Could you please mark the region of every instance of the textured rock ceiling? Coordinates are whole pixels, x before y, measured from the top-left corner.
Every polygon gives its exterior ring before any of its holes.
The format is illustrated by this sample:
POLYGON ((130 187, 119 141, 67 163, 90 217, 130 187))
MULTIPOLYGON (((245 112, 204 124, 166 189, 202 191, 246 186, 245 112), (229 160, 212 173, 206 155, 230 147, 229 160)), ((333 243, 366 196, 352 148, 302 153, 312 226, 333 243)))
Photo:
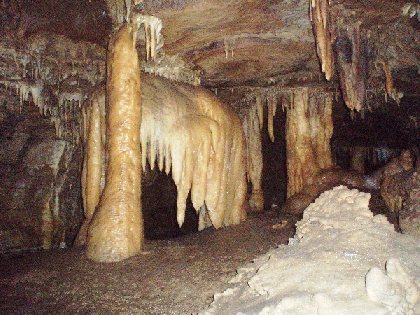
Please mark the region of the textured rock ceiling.
MULTIPOLYGON (((144 0, 141 5, 142 13, 159 17, 163 22, 164 50, 167 55, 176 55, 182 58, 192 69, 201 71, 203 84, 209 86, 231 86, 247 84, 263 85, 297 75, 310 81, 321 76, 308 12, 309 0, 144 0)), ((47 31, 66 35, 73 38, 88 40, 105 46, 111 31, 111 21, 105 0, 37 0, 29 1, 9 0, 13 8, 4 5, 0 27, 9 28, 15 23, 21 36, 43 31, 47 31)), ((365 28, 372 28, 381 25, 395 24, 400 15, 404 0, 366 0, 337 0, 332 2, 336 13, 348 20, 361 20, 365 28)), ((418 29, 418 19, 414 19, 413 29, 418 29)), ((415 64, 419 59, 415 58, 408 63, 415 64)))
POLYGON ((164 26, 163 33, 165 40, 165 51, 169 54, 178 54, 204 72, 203 83, 210 85, 231 84, 303 70, 317 71, 319 67, 316 57, 312 32, 310 22, 308 18, 308 0, 282 1, 272 1, 260 0, 250 1, 238 0, 234 1, 216 0, 198 0, 194 1, 173 1, 173 6, 158 5, 159 1, 145 1, 145 12, 161 17, 164 26))
MULTIPOLYGON (((320 71, 314 47, 314 41, 308 16, 308 0, 269 1, 263 0, 248 1, 244 0, 227 1, 223 0, 179 0, 159 1, 145 0, 144 5, 144 13, 157 16, 163 20, 164 51, 168 55, 178 55, 196 70, 202 71, 202 82, 206 85, 216 86, 224 84, 232 85, 298 71, 303 72, 320 71)), ((24 13, 25 34, 43 31, 52 31, 76 38, 86 39, 105 45, 111 29, 111 23, 104 1, 92 0, 61 1, 51 0, 43 1, 38 0, 25 3, 21 8, 24 13)))

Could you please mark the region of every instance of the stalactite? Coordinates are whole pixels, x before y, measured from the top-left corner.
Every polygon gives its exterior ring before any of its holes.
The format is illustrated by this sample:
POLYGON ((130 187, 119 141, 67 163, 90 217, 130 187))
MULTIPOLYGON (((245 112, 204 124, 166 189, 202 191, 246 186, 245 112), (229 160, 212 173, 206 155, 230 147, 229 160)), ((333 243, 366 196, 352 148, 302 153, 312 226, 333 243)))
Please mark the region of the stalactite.
POLYGON ((339 29, 339 35, 336 42, 336 52, 341 91, 346 105, 352 110, 361 111, 364 107, 366 92, 365 78, 366 72, 364 59, 365 57, 361 50, 361 36, 360 23, 358 22, 348 26, 344 29, 339 29))
POLYGON ((262 129, 264 124, 264 119, 263 104, 261 99, 261 95, 259 93, 256 97, 256 102, 255 104, 259 121, 259 125, 260 129, 262 129))
POLYGON ((327 80, 330 80, 333 74, 334 66, 331 39, 330 29, 329 4, 329 0, 311 0, 310 9, 310 15, 317 46, 317 50, 318 56, 321 62, 321 68, 327 80))
POLYGON ((388 63, 385 62, 381 60, 380 62, 379 60, 379 64, 381 64, 385 75, 385 85, 386 97, 389 97, 396 101, 398 105, 400 103, 400 99, 405 95, 401 92, 398 92, 394 85, 394 82, 392 77, 392 73, 389 67, 388 63))
POLYGON ((235 38, 231 38, 229 39, 225 37, 224 40, 224 44, 225 58, 228 59, 229 57, 233 58, 234 56, 234 51, 233 47, 235 40, 235 38))
POLYGON ((106 0, 106 4, 108 9, 108 13, 111 18, 114 28, 117 27, 123 23, 127 15, 127 10, 125 1, 121 0, 106 0))
MULTIPOLYGON (((87 245, 87 254, 90 259, 103 262, 118 261, 140 253, 143 242, 143 228, 141 210, 141 162, 140 139, 141 108, 140 85, 140 68, 135 44, 136 32, 132 25, 124 24, 113 37, 110 43, 107 64, 107 99, 106 134, 107 138, 106 151, 107 157, 105 187, 100 198, 100 202, 89 227, 87 245)), ((96 168, 95 173, 96 177, 95 186, 97 187, 98 170, 96 168)), ((95 127, 97 138, 98 128, 95 127)), ((94 113, 99 114, 99 110, 94 113)))
POLYGON ((268 133, 271 141, 274 142, 274 117, 276 113, 277 104, 277 100, 275 95, 273 94, 267 96, 267 105, 268 113, 267 117, 268 121, 268 133))
POLYGON ((16 113, 22 113, 27 103, 32 103, 37 106, 40 114, 49 119, 56 129, 56 137, 68 141, 69 145, 77 145, 80 141, 80 122, 81 118, 80 111, 81 104, 91 88, 90 84, 95 83, 104 77, 104 62, 100 59, 104 51, 96 45, 83 42, 75 42, 62 36, 54 35, 39 34, 30 37, 21 47, 10 47, 7 41, 0 40, 0 54, 2 59, 0 63, 0 70, 1 76, 7 79, 0 82, 7 88, 13 87, 20 99, 16 108, 16 113), (16 67, 9 67, 12 63, 16 67))
POLYGON ((161 32, 163 26, 162 21, 158 18, 154 16, 136 15, 134 19, 135 23, 140 27, 142 25, 144 26, 145 40, 146 53, 146 57, 147 61, 152 60, 150 61, 155 61, 157 56, 158 51, 162 48, 163 44, 163 38, 161 32))

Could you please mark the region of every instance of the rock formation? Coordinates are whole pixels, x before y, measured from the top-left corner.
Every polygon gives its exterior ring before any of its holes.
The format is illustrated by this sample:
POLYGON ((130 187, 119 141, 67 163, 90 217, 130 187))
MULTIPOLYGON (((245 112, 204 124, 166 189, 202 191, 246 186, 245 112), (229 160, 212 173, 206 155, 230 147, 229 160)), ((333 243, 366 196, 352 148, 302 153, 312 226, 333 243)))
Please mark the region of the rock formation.
MULTIPOLYGON (((54 141, 65 141, 64 162, 57 163, 57 176, 67 172, 67 164, 80 158, 82 147, 88 153, 83 170, 87 180, 83 190, 86 221, 81 229, 79 243, 83 242, 106 179, 105 128, 104 120, 92 118, 105 113, 105 93, 99 88, 105 79, 106 48, 110 36, 126 20, 137 24, 136 47, 143 72, 192 85, 202 85, 213 90, 222 103, 229 105, 239 114, 245 137, 244 147, 246 158, 245 164, 250 193, 250 208, 259 211, 270 206, 265 198, 263 174, 268 170, 263 162, 268 160, 264 139, 276 140, 274 135, 282 128, 286 142, 281 144, 286 154, 287 174, 278 175, 287 183, 288 197, 301 194, 309 201, 321 191, 313 188, 335 163, 345 168, 351 165, 359 171, 367 173, 364 184, 369 189, 382 188, 384 198, 391 208, 403 209, 405 197, 398 199, 390 175, 381 186, 382 173, 368 174, 405 148, 416 150, 419 120, 416 109, 418 77, 417 71, 416 28, 418 21, 418 5, 401 1, 373 1, 356 3, 347 0, 327 1, 229 1, 190 0, 184 1, 88 1, 80 0, 76 6, 71 0, 34 2, 24 5, 14 0, 1 3, 0 77, 1 99, 0 121, 8 125, 16 117, 24 120, 29 111, 35 121, 49 122, 47 139, 52 125, 55 130, 54 141), (274 124, 274 117, 284 114, 280 109, 285 111, 286 120, 279 126, 274 124), (353 158, 353 162, 340 161, 339 150, 353 158), (39 114, 32 113, 32 104, 39 114)), ((185 203, 190 191, 193 204, 197 209, 206 204, 208 212, 201 210, 200 229, 211 224, 205 213, 213 214, 212 224, 220 226, 238 222, 240 197, 233 206, 236 210, 226 210, 231 196, 231 182, 226 181, 227 197, 216 201, 224 187, 212 197, 203 187, 205 167, 193 167, 192 171, 200 180, 189 174, 191 168, 184 168, 181 150, 190 150, 179 140, 183 137, 192 138, 204 153, 207 149, 208 135, 197 141, 188 130, 199 130, 206 122, 214 132, 213 120, 222 129, 227 120, 221 116, 233 117, 231 110, 217 102, 214 95, 150 76, 153 85, 144 99, 154 99, 162 88, 172 90, 172 96, 164 97, 164 109, 174 102, 171 98, 193 103, 194 111, 182 113, 196 120, 194 124, 184 117, 186 128, 177 130, 179 138, 159 140, 163 133, 159 129, 146 128, 140 139, 143 147, 142 164, 144 172, 147 163, 167 172, 173 177, 178 188, 178 222, 182 223, 185 203), (168 143, 173 141, 181 148, 173 155, 180 159, 175 164, 168 143), (209 110, 214 105, 223 109, 220 117, 209 110)), ((46 247, 58 247, 62 240, 57 213, 63 212, 55 197, 45 197, 36 207, 37 217, 37 235, 49 235, 46 247)), ((6 177, 12 178, 10 165, 20 165, 32 149, 24 134, 4 128, 11 132, 10 137, 4 133, 4 149, 6 177)), ((64 242, 71 244, 81 217, 69 219, 71 232, 64 242)), ((191 164, 212 165, 213 150, 205 154, 191 164)), ((330 182, 359 182, 360 178, 352 173, 344 179, 330 182)), ((151 111, 154 124, 167 114, 151 111)), ((233 159, 226 148, 216 158, 233 159)), ((240 183, 237 196, 247 189, 240 178, 240 183)), ((47 186, 55 186, 55 169, 47 186)), ((232 138, 239 138, 236 122, 232 138)), ((57 195, 49 188, 44 190, 48 196, 57 195)), ((19 190, 10 179, 11 191, 19 190)), ((37 246, 45 242, 37 238, 37 246)), ((70 183, 79 190, 79 184, 70 183)))

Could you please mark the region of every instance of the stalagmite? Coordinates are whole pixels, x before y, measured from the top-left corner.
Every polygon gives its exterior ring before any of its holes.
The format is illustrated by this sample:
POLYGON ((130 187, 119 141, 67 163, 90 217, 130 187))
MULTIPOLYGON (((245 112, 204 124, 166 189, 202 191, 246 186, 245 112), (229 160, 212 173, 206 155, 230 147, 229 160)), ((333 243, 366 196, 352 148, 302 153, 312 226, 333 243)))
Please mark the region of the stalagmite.
POLYGON ((286 130, 287 160, 287 171, 288 177, 287 196, 290 197, 301 191, 304 186, 312 183, 315 176, 321 169, 332 167, 332 161, 330 145, 330 139, 332 135, 332 99, 331 95, 324 96, 318 101, 311 97, 307 88, 292 90, 290 106, 287 111, 286 130))
POLYGON ((317 50, 318 56, 321 62, 321 67, 326 79, 330 80, 333 74, 334 66, 333 55, 332 50, 330 28, 329 5, 329 0, 311 0, 310 9, 310 15, 313 27, 313 31, 315 36, 317 46, 317 50))
MULTIPOLYGON (((135 43, 136 33, 132 25, 124 24, 113 37, 110 43, 107 64, 107 125, 106 134, 107 138, 106 151, 107 157, 105 186, 97 209, 94 214, 88 231, 87 252, 88 257, 96 261, 106 262, 119 261, 139 253, 142 247, 143 239, 143 227, 141 213, 141 163, 140 140, 141 107, 140 88, 140 68, 135 43)), ((96 168, 96 177, 95 187, 97 187, 97 180, 100 174, 96 168)), ((95 127, 97 137, 98 129, 95 127)), ((95 110, 96 115, 100 111, 95 110)))

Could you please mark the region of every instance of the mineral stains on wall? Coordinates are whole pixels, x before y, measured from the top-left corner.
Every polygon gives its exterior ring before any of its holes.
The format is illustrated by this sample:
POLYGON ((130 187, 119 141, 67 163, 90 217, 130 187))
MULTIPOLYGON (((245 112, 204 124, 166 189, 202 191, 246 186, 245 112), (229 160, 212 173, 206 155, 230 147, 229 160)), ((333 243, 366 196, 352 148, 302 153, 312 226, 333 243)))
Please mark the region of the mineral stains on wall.
POLYGON ((48 117, 55 126, 57 137, 67 140, 75 144, 79 142, 81 131, 80 117, 81 105, 89 93, 89 88, 104 77, 105 71, 105 62, 103 61, 104 49, 97 45, 83 42, 75 42, 63 36, 44 34, 39 34, 31 37, 22 45, 6 37, 0 43, 0 55, 5 61, 5 66, 0 66, 1 83, 7 89, 14 88, 20 99, 18 113, 22 113, 22 108, 30 99, 44 117, 48 117), (6 66, 13 63, 14 67, 6 66))
POLYGON ((409 25, 409 20, 403 17, 407 15, 407 10, 410 6, 403 8, 399 6, 398 2, 384 4, 379 8, 383 11, 381 15, 373 14, 372 3, 366 2, 361 5, 354 5, 352 1, 310 0, 310 16, 322 72, 324 72, 327 80, 338 78, 343 98, 349 109, 359 112, 372 109, 370 103, 381 103, 383 99, 372 102, 368 100, 368 93, 378 94, 384 90, 385 102, 391 97, 398 105, 405 94, 395 88, 391 71, 396 67, 410 64, 414 61, 411 55, 414 50, 415 34, 412 41, 401 42, 402 32, 406 32, 405 36, 410 38, 412 29, 409 25))
POLYGON ((15 198, 11 199, 10 210, 3 206, 4 214, 15 217, 28 216, 22 220, 26 223, 16 225, 10 239, 5 237, 2 250, 7 247, 30 249, 40 246, 46 249, 72 244, 80 222, 80 190, 79 186, 81 149, 80 139, 83 132, 83 124, 81 120, 82 105, 94 83, 102 79, 105 72, 104 49, 97 45, 81 41, 76 42, 63 36, 41 33, 29 37, 24 41, 8 36, 3 36, 0 41, 0 94, 2 128, 10 129, 9 123, 20 120, 21 127, 15 130, 16 134, 31 134, 30 138, 25 138, 24 146, 20 148, 19 159, 25 159, 16 168, 10 181, 4 181, 4 188, 13 191, 21 189, 17 185, 23 185, 25 194, 33 195, 25 206, 15 198), (34 231, 31 236, 25 236, 30 229, 34 231), (18 178, 28 172, 24 180, 18 178), (14 235, 21 235, 18 240, 14 235), (4 116, 10 117, 3 121, 4 116), (24 172, 16 171, 21 168, 24 172))

